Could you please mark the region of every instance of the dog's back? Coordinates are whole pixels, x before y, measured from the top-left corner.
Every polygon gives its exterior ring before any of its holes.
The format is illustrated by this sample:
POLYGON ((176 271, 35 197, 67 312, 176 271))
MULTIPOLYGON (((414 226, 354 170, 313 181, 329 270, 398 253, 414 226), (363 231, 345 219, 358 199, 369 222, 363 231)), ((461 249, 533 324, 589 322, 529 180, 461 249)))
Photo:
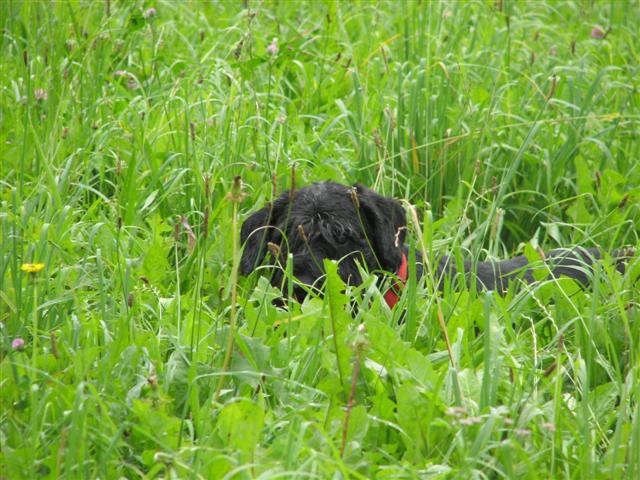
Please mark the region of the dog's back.
MULTIPOLYGON (((593 271, 594 262, 602 259, 602 252, 596 248, 586 248, 576 247, 571 249, 554 249, 545 254, 538 262, 530 263, 527 257, 522 255, 506 260, 498 261, 483 261, 474 263, 468 260, 463 261, 465 275, 467 286, 474 287, 479 290, 492 290, 504 295, 511 283, 518 281, 529 283, 536 281, 535 271, 549 272, 546 278, 558 278, 562 276, 566 276, 575 280, 585 287, 589 285, 593 271)), ((441 289, 446 277, 454 277, 457 273, 456 261, 452 257, 446 256, 440 260, 435 274, 441 289)), ((634 254, 633 249, 619 249, 613 251, 611 255, 615 260, 616 270, 621 273, 625 272, 626 263, 634 254)))

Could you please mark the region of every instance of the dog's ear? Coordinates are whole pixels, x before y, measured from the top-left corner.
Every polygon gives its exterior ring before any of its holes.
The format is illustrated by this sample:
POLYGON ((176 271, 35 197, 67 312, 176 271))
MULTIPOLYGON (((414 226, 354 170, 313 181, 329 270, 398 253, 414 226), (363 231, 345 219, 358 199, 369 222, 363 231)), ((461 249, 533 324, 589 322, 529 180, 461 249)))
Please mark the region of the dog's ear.
POLYGON ((244 247, 240 263, 240 273, 245 276, 250 274, 264 259, 266 252, 267 243, 272 241, 276 236, 276 231, 274 226, 278 224, 281 215, 288 202, 289 197, 288 192, 279 197, 276 201, 267 205, 253 214, 245 220, 241 227, 241 243, 244 247))
POLYGON ((402 261, 402 250, 406 234, 406 216, 402 205, 396 200, 384 197, 359 184, 355 185, 357 199, 369 241, 373 247, 381 268, 388 271, 395 271, 400 265, 402 261))

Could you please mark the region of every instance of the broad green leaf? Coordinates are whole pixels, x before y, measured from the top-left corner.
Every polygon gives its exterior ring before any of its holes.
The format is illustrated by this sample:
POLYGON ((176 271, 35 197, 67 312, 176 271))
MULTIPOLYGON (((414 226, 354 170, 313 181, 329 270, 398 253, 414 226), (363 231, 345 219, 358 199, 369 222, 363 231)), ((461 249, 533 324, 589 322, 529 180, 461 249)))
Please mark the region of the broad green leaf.
POLYGON ((326 259, 324 263, 326 273, 325 294, 325 307, 328 314, 325 321, 325 335, 327 339, 327 343, 335 357, 335 364, 337 369, 337 373, 346 395, 349 391, 350 374, 351 370, 350 366, 352 354, 351 350, 347 344, 347 334, 349 326, 352 322, 352 318, 347 310, 348 298, 344 293, 345 286, 337 271, 337 263, 326 259))
POLYGON ((262 430, 265 420, 265 412, 263 407, 257 403, 247 398, 240 398, 224 406, 217 421, 217 425, 218 431, 228 449, 241 451, 245 459, 249 459, 251 454, 258 445, 262 437, 262 430))

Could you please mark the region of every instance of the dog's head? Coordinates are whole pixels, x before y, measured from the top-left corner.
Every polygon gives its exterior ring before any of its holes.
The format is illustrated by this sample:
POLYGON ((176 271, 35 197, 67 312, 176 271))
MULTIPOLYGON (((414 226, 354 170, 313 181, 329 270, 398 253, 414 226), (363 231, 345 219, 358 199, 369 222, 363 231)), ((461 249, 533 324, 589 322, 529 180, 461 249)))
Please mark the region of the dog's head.
MULTIPOLYGON (((357 285, 362 281, 356 262, 370 271, 395 272, 401 263, 406 226, 405 212, 398 201, 381 196, 359 184, 352 188, 331 182, 321 182, 305 187, 291 195, 287 192, 249 217, 243 224, 241 230, 241 240, 244 246, 240 267, 241 274, 247 275, 264 263, 272 267, 271 281, 274 286, 283 289, 284 269, 289 253, 293 256, 293 276, 302 284, 320 288, 324 277, 323 259, 338 260, 340 277, 348 284, 357 285)), ((305 289, 297 287, 295 291, 298 298, 304 297, 305 289)))

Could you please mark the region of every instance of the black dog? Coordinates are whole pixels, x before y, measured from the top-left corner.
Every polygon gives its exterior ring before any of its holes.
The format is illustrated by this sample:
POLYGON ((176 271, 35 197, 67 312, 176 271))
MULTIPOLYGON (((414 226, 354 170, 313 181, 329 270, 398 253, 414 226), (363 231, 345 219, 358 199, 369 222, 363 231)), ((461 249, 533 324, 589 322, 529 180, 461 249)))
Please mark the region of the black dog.
MULTIPOLYGON (((288 192, 252 215, 242 224, 241 237, 244 247, 240 268, 241 274, 248 275, 264 262, 265 256, 269 257, 267 264, 272 267, 271 281, 274 286, 284 289, 284 267, 288 254, 292 255, 294 276, 303 286, 320 288, 323 275, 323 259, 331 259, 339 262, 338 272, 344 282, 357 286, 362 280, 357 263, 372 273, 394 272, 404 283, 407 275, 406 219, 404 209, 398 201, 379 195, 359 184, 352 188, 332 182, 320 182, 303 188, 292 194, 288 192)), ((593 248, 576 248, 571 250, 562 249, 552 250, 538 266, 530 265, 524 255, 509 260, 494 262, 463 262, 467 286, 481 289, 496 290, 503 295, 510 283, 519 279, 529 283, 534 281, 533 268, 543 268, 555 277, 567 275, 584 285, 588 285, 593 261, 601 258, 600 250, 593 248)), ((434 272, 440 288, 444 277, 457 275, 454 259, 443 257, 434 272)), ((624 261, 628 256, 627 252, 615 251, 612 255, 617 258, 616 269, 624 273, 624 261)), ((293 289, 298 300, 304 298, 307 289, 296 285, 293 289)), ((392 307, 397 300, 397 295, 387 293, 386 300, 392 307)), ((417 251, 417 275, 422 273, 421 257, 417 251)))

